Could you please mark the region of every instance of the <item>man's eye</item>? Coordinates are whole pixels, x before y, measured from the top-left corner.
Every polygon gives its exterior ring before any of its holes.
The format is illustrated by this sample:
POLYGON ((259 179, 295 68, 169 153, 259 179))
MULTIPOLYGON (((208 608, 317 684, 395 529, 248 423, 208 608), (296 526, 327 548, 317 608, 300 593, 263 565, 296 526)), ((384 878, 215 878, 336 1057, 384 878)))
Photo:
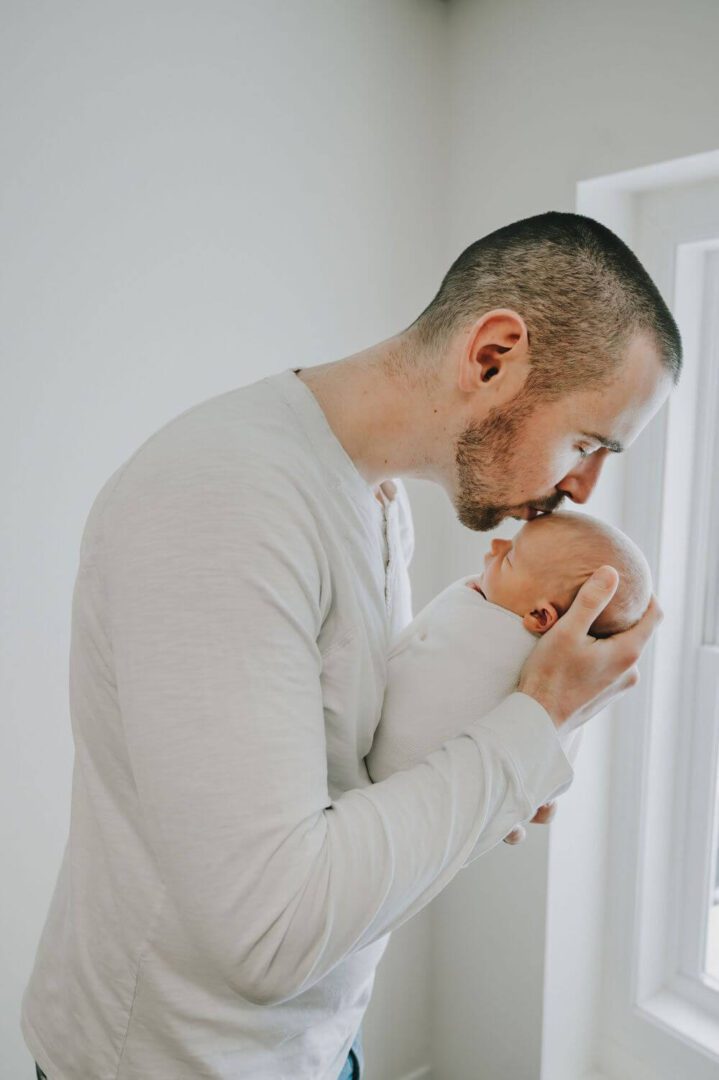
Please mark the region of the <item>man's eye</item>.
POLYGON ((576 447, 579 451, 581 457, 584 458, 588 457, 592 451, 591 451, 581 446, 576 447))

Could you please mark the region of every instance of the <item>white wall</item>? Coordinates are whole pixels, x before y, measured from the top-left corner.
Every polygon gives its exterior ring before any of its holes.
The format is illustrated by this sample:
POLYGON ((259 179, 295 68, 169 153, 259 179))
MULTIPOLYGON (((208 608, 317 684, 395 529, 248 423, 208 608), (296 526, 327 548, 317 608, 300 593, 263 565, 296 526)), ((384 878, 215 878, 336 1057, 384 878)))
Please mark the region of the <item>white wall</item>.
MULTIPOLYGON (((1 639, 4 751, 0 756, 4 877, 0 990, 0 1076, 34 1076, 19 1030, 19 1005, 67 836, 73 751, 67 701, 70 602, 81 531, 93 497, 107 476, 157 427, 196 401, 294 365, 312 365, 345 356, 403 329, 433 296, 442 266, 447 7, 438 0, 260 2, 156 0, 0 4, 0 132, 4 158, 0 220, 3 278, 0 300, 3 378, 1 433, 4 530, 0 539, 3 591, 1 639)), ((426 911, 397 932, 380 966, 365 1041, 374 1080, 398 1076, 427 1060, 429 915, 426 911)), ((415 584, 421 604, 436 590, 429 579, 432 540, 424 518, 436 513, 437 490, 411 485, 420 532, 415 584)))

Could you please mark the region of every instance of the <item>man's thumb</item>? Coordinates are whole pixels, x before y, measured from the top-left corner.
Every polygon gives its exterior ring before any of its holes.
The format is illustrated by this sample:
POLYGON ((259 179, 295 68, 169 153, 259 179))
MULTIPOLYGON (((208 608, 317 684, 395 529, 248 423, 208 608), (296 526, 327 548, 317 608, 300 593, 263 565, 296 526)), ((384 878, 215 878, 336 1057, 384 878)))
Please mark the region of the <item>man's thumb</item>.
POLYGON ((615 568, 609 565, 604 565, 599 568, 583 583, 567 613, 572 615, 572 620, 583 633, 587 633, 590 627, 603 609, 607 606, 616 591, 619 581, 619 575, 615 568))

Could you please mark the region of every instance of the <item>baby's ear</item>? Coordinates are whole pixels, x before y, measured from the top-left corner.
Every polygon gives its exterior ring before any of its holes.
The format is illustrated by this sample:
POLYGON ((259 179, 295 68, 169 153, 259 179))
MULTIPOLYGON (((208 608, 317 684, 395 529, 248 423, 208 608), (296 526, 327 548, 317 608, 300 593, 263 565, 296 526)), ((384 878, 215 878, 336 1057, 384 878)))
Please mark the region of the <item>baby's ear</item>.
POLYGON ((546 633, 557 621, 559 617, 557 610, 551 602, 547 601, 541 601, 532 611, 527 613, 523 618, 523 623, 526 629, 533 633, 540 634, 546 633))

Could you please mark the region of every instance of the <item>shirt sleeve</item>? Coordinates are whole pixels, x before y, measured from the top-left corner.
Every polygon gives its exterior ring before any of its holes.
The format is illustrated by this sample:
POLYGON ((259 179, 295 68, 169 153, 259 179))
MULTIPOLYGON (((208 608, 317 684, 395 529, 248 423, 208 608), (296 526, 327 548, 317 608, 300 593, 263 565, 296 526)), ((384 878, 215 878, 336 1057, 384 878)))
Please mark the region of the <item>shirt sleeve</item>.
POLYGON ((105 510, 102 566, 119 706, 148 841, 168 890, 189 934, 240 996, 257 1005, 272 1005, 293 997, 317 983, 349 954, 376 941, 420 910, 452 879, 480 839, 494 844, 518 821, 569 785, 573 774, 547 712, 530 697, 517 692, 417 765, 376 784, 329 799, 318 639, 328 603, 329 571, 314 521, 297 490, 278 475, 276 485, 247 479, 231 488, 214 475, 137 477, 134 483, 118 483, 105 510))

